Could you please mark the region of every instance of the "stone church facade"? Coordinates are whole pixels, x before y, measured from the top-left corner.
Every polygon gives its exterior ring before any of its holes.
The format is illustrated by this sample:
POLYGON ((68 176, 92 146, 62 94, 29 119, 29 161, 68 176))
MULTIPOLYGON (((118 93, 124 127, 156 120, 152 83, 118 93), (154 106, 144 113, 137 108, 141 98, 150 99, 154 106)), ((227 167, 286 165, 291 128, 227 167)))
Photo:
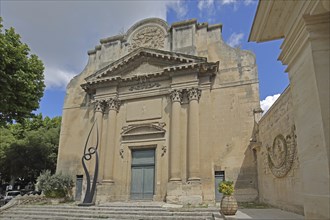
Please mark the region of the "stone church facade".
MULTIPOLYGON (((95 201, 99 203, 113 201, 143 200, 164 201, 171 203, 189 204, 213 203, 221 198, 217 190, 217 185, 223 178, 235 181, 236 197, 239 201, 250 201, 258 198, 257 183, 257 170, 253 153, 249 146, 259 107, 259 85, 255 57, 251 52, 228 46, 222 39, 222 26, 199 23, 194 19, 169 25, 161 19, 153 18, 143 20, 135 24, 124 34, 100 40, 100 45, 88 52, 89 60, 84 70, 69 83, 63 111, 57 170, 83 178, 82 187, 77 190, 85 190, 86 180, 82 164, 82 157, 87 136, 94 122, 99 134, 97 139, 96 132, 92 132, 89 142, 94 145, 98 141, 99 167, 95 201)), ((86 165, 93 177, 95 159, 92 158, 86 165)))

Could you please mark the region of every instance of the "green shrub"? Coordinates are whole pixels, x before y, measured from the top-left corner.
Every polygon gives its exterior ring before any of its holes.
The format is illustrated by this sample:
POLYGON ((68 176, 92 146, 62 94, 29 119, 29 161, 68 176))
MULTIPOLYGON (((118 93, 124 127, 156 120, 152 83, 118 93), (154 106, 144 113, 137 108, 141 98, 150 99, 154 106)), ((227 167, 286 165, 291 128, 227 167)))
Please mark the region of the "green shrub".
POLYGON ((39 177, 38 176, 37 183, 38 189, 43 191, 46 197, 53 198, 61 198, 66 197, 71 190, 73 186, 73 181, 70 175, 60 173, 52 175, 51 176, 51 171, 47 170, 43 172, 42 172, 39 177))
POLYGON ((233 181, 223 181, 221 182, 220 182, 218 187, 219 192, 229 196, 233 194, 234 192, 234 185, 233 181))

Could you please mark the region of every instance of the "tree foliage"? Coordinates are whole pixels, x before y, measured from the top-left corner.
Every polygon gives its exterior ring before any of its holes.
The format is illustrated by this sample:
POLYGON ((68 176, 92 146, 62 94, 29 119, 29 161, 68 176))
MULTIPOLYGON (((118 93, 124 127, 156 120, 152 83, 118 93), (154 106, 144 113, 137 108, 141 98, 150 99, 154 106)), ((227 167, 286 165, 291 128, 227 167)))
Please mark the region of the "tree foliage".
POLYGON ((42 61, 34 54, 29 54, 30 50, 27 44, 21 42, 19 33, 18 35, 13 28, 3 30, 2 20, 0 16, 0 95, 0 125, 4 125, 6 123, 12 123, 13 121, 22 122, 24 119, 33 115, 31 112, 39 107, 39 102, 42 96, 45 87, 43 74, 44 68, 42 61))
POLYGON ((71 176, 67 174, 58 173, 58 174, 51 175, 51 171, 47 170, 43 172, 42 172, 38 178, 37 180, 38 184, 38 189, 43 191, 46 197, 53 198, 62 198, 68 196, 73 186, 73 180, 71 176))
POLYGON ((30 181, 34 181, 41 171, 48 169, 55 173, 60 129, 61 117, 57 117, 50 119, 48 116, 43 119, 41 113, 34 118, 26 119, 21 123, 9 124, 5 127, 0 127, 1 134, 0 135, 1 140, 0 145, 0 172, 2 175, 2 179, 7 181, 18 178, 27 179, 30 181))

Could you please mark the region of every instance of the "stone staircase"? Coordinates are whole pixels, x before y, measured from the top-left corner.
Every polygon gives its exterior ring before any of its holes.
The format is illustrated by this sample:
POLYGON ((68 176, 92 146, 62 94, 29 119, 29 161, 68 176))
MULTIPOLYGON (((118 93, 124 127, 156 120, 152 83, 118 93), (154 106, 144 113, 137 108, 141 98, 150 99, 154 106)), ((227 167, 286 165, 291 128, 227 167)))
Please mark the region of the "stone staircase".
POLYGON ((108 204, 96 206, 83 207, 75 205, 65 205, 67 204, 59 205, 21 205, 10 208, 0 213, 0 219, 8 220, 37 219, 75 219, 79 220, 96 219, 111 219, 115 220, 124 219, 140 220, 157 219, 190 220, 197 219, 204 220, 202 219, 212 220, 216 219, 219 220, 223 219, 219 213, 218 208, 214 207, 208 208, 180 208, 166 207, 160 204, 141 204, 131 203, 113 204, 108 204))

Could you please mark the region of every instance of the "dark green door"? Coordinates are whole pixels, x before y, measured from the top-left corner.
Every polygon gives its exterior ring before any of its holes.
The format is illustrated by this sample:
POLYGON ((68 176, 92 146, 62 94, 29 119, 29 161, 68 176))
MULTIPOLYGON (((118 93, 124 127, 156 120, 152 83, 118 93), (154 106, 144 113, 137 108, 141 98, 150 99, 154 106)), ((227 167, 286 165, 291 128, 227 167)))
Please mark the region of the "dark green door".
POLYGON ((155 164, 155 149, 148 149, 146 150, 132 150, 132 165, 131 172, 132 170, 131 183, 131 199, 138 200, 152 200, 154 193, 154 186, 155 164))
POLYGON ((221 182, 225 180, 224 173, 224 171, 215 171, 215 201, 217 202, 221 201, 221 200, 223 196, 223 194, 218 191, 218 187, 221 182))

